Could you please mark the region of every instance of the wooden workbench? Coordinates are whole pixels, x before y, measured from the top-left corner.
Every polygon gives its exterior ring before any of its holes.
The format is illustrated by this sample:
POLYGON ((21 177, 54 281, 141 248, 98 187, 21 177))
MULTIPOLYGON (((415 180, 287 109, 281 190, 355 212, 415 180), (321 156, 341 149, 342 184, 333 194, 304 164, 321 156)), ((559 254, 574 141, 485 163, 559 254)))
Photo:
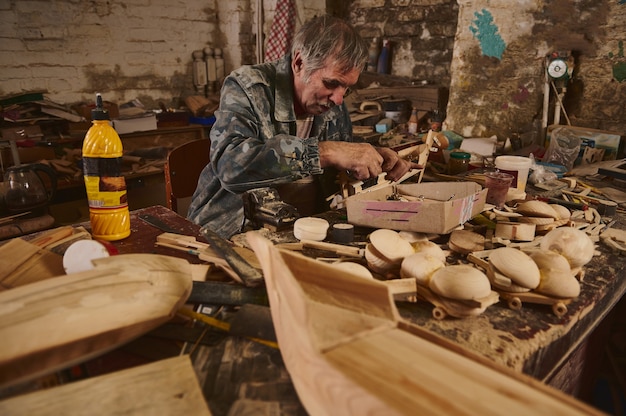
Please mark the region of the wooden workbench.
MULTIPOLYGON (((611 323, 607 318, 626 291, 624 258, 599 244, 599 253, 585 268, 585 274, 580 297, 567 305, 567 313, 561 317, 554 315, 548 305, 524 305, 520 311, 511 310, 503 302, 490 307, 480 316, 460 319, 450 318, 438 321, 432 317, 432 305, 424 302, 397 302, 399 310, 404 318, 505 366, 524 372, 568 393, 580 396, 583 378, 590 377, 589 360, 598 352, 593 349, 594 342, 605 342, 593 332, 611 323)), ((195 345, 191 342, 185 352, 190 353, 206 399, 214 416, 249 412, 253 414, 305 414, 285 368, 279 350, 238 337, 213 332, 202 344, 195 345)), ((114 243, 120 253, 158 253, 187 258, 190 262, 198 262, 197 257, 168 248, 155 246, 156 238, 163 231, 142 221, 139 216, 143 214, 153 215, 182 234, 191 235, 202 240, 199 227, 173 212, 161 206, 154 206, 131 212, 131 237, 114 243)), ((178 354, 180 350, 160 341, 161 333, 155 331, 121 349, 126 354, 131 353, 141 357, 138 362, 178 354)), ((127 365, 137 365, 136 361, 125 359, 121 365, 118 350, 87 363, 86 368, 94 374, 127 365)), ((616 226, 623 228, 626 223, 622 217, 616 226)), ((341 220, 341 213, 334 212, 335 220, 341 220)))
MULTIPOLYGON (((494 361, 532 376, 572 395, 587 398, 606 339, 605 329, 613 322, 607 318, 626 292, 625 263, 623 257, 598 243, 598 254, 586 266, 580 297, 567 305, 565 316, 557 317, 548 305, 524 304, 520 310, 509 309, 504 301, 490 307, 480 316, 461 319, 449 318, 437 320, 432 317, 432 305, 424 302, 397 302, 398 309, 404 318, 457 343, 464 348, 478 353, 494 361)), ((196 370, 200 372, 205 384, 205 393, 209 401, 227 411, 233 400, 240 399, 238 406, 257 406, 244 399, 265 397, 263 406, 289 405, 295 412, 299 407, 279 354, 273 349, 238 338, 228 337, 214 346, 201 346, 195 354, 196 370)), ((345 220, 339 212, 328 213, 331 222, 345 220)), ((614 227, 626 228, 626 218, 620 217, 614 227)), ((356 231, 363 233, 368 229, 361 229, 356 231)))

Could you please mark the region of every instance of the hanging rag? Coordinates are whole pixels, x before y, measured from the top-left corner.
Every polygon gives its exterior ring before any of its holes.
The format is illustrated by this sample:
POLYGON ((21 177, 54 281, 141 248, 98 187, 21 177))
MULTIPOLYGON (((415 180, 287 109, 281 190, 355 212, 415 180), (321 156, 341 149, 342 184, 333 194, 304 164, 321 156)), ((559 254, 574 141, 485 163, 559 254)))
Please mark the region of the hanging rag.
POLYGON ((296 7, 295 0, 277 0, 275 14, 267 44, 265 59, 266 62, 276 60, 282 57, 289 51, 294 33, 296 18, 296 7))

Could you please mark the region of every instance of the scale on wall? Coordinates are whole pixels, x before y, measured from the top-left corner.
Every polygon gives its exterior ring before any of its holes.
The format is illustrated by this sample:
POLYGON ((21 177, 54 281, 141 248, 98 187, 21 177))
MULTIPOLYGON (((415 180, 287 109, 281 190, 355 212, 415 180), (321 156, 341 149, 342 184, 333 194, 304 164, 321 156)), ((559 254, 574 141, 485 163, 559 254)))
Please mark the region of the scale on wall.
POLYGON ((549 77, 553 80, 566 80, 570 78, 573 70, 573 65, 569 65, 568 62, 571 58, 569 54, 570 53, 556 52, 547 57, 547 73, 549 77))

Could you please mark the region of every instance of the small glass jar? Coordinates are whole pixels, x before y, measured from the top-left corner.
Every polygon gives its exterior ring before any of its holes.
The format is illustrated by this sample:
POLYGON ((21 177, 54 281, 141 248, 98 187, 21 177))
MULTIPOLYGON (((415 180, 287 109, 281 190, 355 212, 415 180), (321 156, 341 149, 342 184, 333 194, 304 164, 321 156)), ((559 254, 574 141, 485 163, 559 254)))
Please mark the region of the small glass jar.
POLYGON ((448 174, 453 175, 464 173, 468 171, 469 164, 471 156, 470 153, 464 152, 451 152, 449 156, 448 167, 448 174))

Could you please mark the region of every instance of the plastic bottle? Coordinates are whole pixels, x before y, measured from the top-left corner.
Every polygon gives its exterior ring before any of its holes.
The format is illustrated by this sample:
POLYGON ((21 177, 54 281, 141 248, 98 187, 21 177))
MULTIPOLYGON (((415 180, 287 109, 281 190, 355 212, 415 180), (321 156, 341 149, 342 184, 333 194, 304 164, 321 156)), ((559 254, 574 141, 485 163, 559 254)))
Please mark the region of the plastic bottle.
POLYGON ((121 172, 121 162, 123 154, 123 149, 120 137, 111 125, 108 112, 104 110, 101 94, 96 94, 96 107, 92 112, 92 125, 85 136, 82 149, 83 172, 89 207, 92 232, 94 238, 109 241, 124 239, 130 235, 130 220, 125 179, 121 172))
POLYGON ((412 134, 416 134, 417 132, 418 125, 417 110, 414 106, 412 110, 410 117, 408 121, 408 132, 412 134))
POLYGON ((378 57, 377 70, 378 73, 387 74, 389 73, 389 67, 390 47, 388 39, 383 39, 382 44, 382 48, 378 57))
POLYGON ((440 110, 433 110, 430 120, 431 124, 431 130, 437 132, 441 131, 442 124, 443 120, 443 115, 438 111, 440 110))

